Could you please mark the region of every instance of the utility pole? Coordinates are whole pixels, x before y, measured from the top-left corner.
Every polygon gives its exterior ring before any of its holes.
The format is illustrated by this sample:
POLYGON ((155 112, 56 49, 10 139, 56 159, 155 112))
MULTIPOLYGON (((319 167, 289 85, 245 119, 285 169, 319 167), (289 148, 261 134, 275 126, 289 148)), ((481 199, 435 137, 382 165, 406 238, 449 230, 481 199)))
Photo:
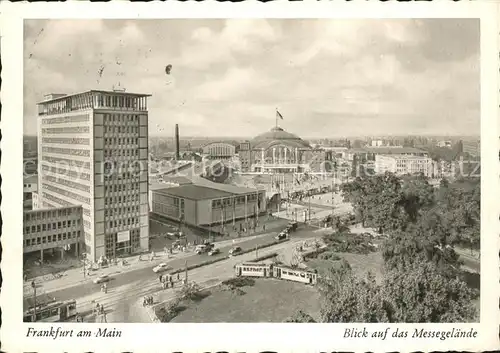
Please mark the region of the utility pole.
POLYGON ((187 259, 185 262, 185 284, 189 283, 188 282, 188 270, 187 259))

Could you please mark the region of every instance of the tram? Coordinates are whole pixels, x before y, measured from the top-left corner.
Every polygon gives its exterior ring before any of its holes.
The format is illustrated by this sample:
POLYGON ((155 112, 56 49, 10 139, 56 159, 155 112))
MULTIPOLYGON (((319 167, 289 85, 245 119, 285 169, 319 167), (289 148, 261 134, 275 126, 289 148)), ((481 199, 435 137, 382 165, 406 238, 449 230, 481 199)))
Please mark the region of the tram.
POLYGON ((76 306, 76 300, 71 300, 67 301, 58 301, 50 303, 38 305, 36 309, 36 315, 33 307, 32 307, 25 311, 23 317, 23 322, 64 322, 76 316, 77 315, 76 306))
POLYGON ((307 284, 316 284, 318 279, 318 275, 316 271, 304 269, 293 268, 281 265, 254 263, 243 263, 235 265, 235 272, 237 277, 254 277, 273 278, 292 281, 307 284))

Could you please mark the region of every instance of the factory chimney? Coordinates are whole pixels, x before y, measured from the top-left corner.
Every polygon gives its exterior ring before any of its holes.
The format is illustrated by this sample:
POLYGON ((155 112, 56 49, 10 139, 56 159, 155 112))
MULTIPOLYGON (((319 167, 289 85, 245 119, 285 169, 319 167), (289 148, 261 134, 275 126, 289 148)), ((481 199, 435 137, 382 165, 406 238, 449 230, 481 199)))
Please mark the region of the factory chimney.
POLYGON ((176 160, 179 160, 180 158, 180 152, 179 131, 179 127, 177 123, 175 126, 175 156, 176 160))

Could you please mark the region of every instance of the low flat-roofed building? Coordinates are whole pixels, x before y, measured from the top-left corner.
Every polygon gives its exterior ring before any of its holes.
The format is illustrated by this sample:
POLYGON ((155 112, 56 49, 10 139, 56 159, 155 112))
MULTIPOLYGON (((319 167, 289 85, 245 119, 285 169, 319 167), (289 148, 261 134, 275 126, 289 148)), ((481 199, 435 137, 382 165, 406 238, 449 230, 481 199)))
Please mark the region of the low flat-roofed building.
POLYGON ((64 251, 73 249, 77 257, 78 255, 80 246, 83 246, 84 241, 83 218, 82 220, 83 210, 81 205, 73 206, 25 211, 23 214, 23 253, 29 253, 39 251, 41 260, 43 261, 43 255, 45 250, 60 248, 62 257, 64 257, 64 251))
POLYGON ((181 221, 185 224, 197 227, 202 227, 211 225, 225 223, 242 219, 249 219, 266 212, 266 199, 265 190, 261 190, 239 187, 232 185, 213 183, 206 180, 203 185, 195 184, 184 185, 177 187, 152 190, 152 212, 160 216, 177 221, 181 221))

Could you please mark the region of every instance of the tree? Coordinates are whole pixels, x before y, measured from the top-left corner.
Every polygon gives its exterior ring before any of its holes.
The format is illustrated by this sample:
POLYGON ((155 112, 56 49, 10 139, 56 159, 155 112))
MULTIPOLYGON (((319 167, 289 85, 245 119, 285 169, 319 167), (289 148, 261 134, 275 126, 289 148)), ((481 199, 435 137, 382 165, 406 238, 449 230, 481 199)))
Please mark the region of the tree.
POLYGON ((318 284, 322 299, 321 314, 321 322, 454 322, 468 322, 474 319, 476 315, 476 311, 471 301, 478 293, 471 289, 457 277, 452 278, 442 273, 432 262, 424 261, 417 261, 412 263, 404 270, 394 268, 388 271, 381 284, 377 284, 373 276, 369 274, 367 278, 361 279, 355 276, 345 262, 338 267, 332 267, 328 273, 320 280, 318 284))
POLYGON ((285 320, 284 322, 289 323, 316 323, 316 322, 310 315, 306 313, 301 310, 297 310, 293 315, 286 319, 285 320))
POLYGON ((387 314, 390 322, 416 322, 420 323, 427 322, 469 322, 475 319, 476 311, 472 302, 477 293, 473 290, 467 287, 466 283, 457 278, 450 278, 442 274, 431 262, 415 262, 404 271, 397 269, 390 270, 384 278, 381 295, 386 303, 387 314))
POLYGON ((322 299, 322 304, 320 312, 322 322, 336 323, 345 322, 388 322, 380 295, 381 291, 375 281, 374 277, 370 275, 367 279, 360 279, 355 276, 347 262, 344 260, 340 262, 339 266, 330 268, 326 276, 319 281, 319 288, 322 299))

